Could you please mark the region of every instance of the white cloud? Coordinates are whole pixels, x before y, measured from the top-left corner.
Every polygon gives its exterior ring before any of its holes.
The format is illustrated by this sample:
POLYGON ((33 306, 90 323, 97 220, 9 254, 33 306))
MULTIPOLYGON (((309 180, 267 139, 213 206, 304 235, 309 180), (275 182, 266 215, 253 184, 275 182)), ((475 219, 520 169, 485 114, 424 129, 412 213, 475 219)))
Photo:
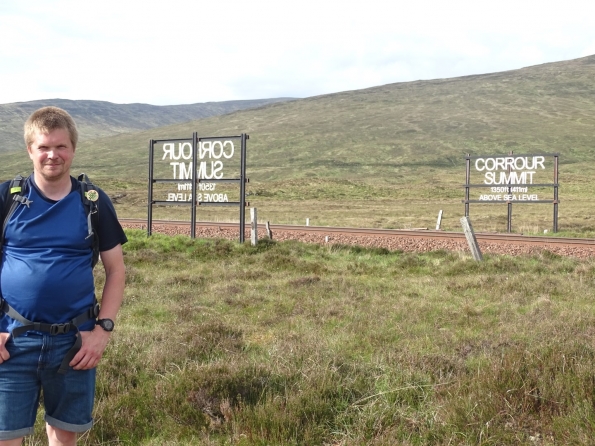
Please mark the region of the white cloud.
POLYGON ((299 2, 224 0, 213 2, 197 2, 193 0, 148 0, 141 2, 129 0, 30 0, 26 2, 3 0, 0 7, 0 82, 11 87, 0 89, 0 103, 56 97, 161 104, 168 104, 284 96, 301 97, 411 80, 449 77, 506 70, 542 63, 579 57, 595 53, 595 29, 592 25, 595 2, 575 0, 556 2, 523 0, 491 2, 463 0, 396 0, 303 0, 299 2))

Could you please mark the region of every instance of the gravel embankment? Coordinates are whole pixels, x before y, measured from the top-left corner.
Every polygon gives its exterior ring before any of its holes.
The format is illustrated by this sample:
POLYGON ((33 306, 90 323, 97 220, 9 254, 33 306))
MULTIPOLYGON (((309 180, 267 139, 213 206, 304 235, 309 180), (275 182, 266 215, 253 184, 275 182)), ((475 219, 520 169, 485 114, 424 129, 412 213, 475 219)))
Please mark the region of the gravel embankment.
MULTIPOLYGON (((381 247, 391 250, 400 250, 406 252, 424 252, 442 250, 471 253, 465 240, 426 239, 402 237, 358 236, 291 231, 278 231, 273 231, 273 239, 277 241, 296 240, 309 243, 327 244, 358 245, 364 247, 381 247)), ((514 255, 533 254, 546 250, 559 255, 580 258, 595 257, 595 248, 585 247, 574 247, 551 245, 545 247, 523 244, 497 243, 488 243, 479 241, 479 246, 482 254, 491 253, 514 255)), ((223 238, 233 240, 239 240, 238 230, 223 228, 197 228, 196 236, 200 238, 223 238)), ((169 235, 189 235, 189 226, 154 225, 153 232, 169 235)), ((135 224, 123 224, 125 228, 146 230, 146 226, 135 224)), ((250 240, 250 230, 246 232, 245 240, 250 240)), ((266 234, 259 232, 259 237, 263 238, 266 234)))

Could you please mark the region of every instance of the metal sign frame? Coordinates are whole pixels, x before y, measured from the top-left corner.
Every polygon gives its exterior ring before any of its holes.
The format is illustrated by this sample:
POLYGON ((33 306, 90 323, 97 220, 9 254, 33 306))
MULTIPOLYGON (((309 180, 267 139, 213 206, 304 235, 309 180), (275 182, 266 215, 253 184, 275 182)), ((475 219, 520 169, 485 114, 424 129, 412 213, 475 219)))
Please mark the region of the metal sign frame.
POLYGON ((547 203, 553 204, 553 233, 558 232, 558 215, 559 193, 559 183, 558 179, 559 171, 559 153, 543 154, 514 154, 511 152, 507 155, 492 155, 488 156, 478 155, 472 156, 467 153, 466 160, 466 181, 463 186, 465 189, 465 199, 462 201, 465 205, 465 217, 469 217, 469 203, 495 204, 507 204, 508 211, 507 228, 508 233, 512 233, 512 201, 492 201, 470 200, 470 188, 488 187, 492 187, 492 184, 470 184, 471 166, 471 159, 475 159, 479 158, 490 159, 508 157, 532 157, 536 156, 553 157, 554 161, 554 183, 538 184, 529 183, 517 184, 506 184, 501 186, 509 188, 509 195, 512 187, 553 187, 553 200, 515 200, 514 203, 532 204, 547 203))
POLYGON ((149 169, 147 235, 152 235, 153 205, 172 205, 191 206, 191 238, 196 238, 196 212, 197 206, 239 206, 240 210, 239 221, 240 226, 239 233, 239 242, 243 243, 245 239, 245 208, 250 205, 245 200, 246 194, 245 187, 249 180, 246 176, 246 159, 248 134, 243 133, 236 136, 204 137, 199 137, 197 132, 193 132, 192 138, 149 139, 149 169), (156 143, 175 142, 188 142, 192 141, 192 177, 190 181, 192 185, 192 201, 170 201, 153 199, 153 184, 158 183, 177 183, 181 181, 188 182, 187 180, 154 177, 154 147, 156 143), (240 162, 240 178, 202 179, 196 177, 198 162, 198 146, 203 141, 210 141, 229 140, 231 139, 240 139, 241 143, 240 162), (199 182, 217 183, 239 183, 240 189, 240 200, 236 202, 207 202, 203 201, 197 202, 197 186, 199 182))

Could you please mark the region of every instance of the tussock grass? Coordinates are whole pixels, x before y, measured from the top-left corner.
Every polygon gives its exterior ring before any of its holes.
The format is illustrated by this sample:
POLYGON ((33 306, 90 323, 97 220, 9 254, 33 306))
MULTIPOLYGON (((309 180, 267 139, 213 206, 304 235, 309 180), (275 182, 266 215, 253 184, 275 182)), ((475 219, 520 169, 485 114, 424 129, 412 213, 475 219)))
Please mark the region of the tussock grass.
MULTIPOLYGON (((126 297, 111 343, 100 366, 94 429, 80 440, 85 445, 279 445, 588 444, 595 433, 595 360, 594 261, 564 258, 545 252, 530 257, 486 256, 483 262, 474 262, 470 256, 443 251, 418 254, 336 245, 323 246, 265 240, 256 247, 220 240, 191 240, 185 237, 147 236, 141 231, 127 231, 130 241, 124 248, 128 271, 126 297)), ((41 425, 28 444, 37 444, 43 436, 41 425)), ((98 268, 97 283, 104 281, 98 268)))

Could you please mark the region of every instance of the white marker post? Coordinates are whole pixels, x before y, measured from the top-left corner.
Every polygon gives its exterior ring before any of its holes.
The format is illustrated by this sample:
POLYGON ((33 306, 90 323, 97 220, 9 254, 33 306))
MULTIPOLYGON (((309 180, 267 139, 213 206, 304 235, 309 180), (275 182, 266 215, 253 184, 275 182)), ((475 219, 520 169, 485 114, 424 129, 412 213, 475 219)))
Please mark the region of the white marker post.
POLYGON ((462 217, 460 220, 469 246, 472 253, 473 257, 476 261, 482 261, 482 255, 475 236, 469 217, 462 217))
POLYGON ((251 224, 251 244, 252 246, 256 246, 258 241, 257 228, 257 209, 255 208, 250 208, 251 224))

